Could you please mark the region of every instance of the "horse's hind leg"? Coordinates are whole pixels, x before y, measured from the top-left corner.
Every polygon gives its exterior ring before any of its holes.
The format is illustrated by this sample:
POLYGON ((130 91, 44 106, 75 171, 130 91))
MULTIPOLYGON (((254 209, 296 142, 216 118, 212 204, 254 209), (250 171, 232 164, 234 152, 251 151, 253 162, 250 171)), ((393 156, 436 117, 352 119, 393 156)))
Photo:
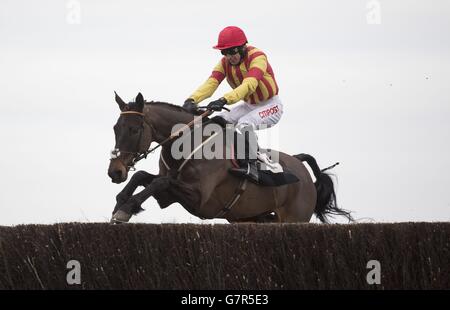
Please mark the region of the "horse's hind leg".
POLYGON ((234 220, 230 220, 231 223, 276 223, 280 222, 279 215, 275 212, 269 212, 253 217, 247 218, 234 220))
POLYGON ((312 201, 309 201, 300 196, 298 196, 289 203, 281 207, 275 211, 279 217, 279 221, 282 223, 290 223, 309 222, 314 211, 315 205, 312 201))
POLYGON ((256 219, 258 223, 278 223, 279 221, 279 217, 277 213, 275 212, 270 212, 266 213, 257 217, 256 219))

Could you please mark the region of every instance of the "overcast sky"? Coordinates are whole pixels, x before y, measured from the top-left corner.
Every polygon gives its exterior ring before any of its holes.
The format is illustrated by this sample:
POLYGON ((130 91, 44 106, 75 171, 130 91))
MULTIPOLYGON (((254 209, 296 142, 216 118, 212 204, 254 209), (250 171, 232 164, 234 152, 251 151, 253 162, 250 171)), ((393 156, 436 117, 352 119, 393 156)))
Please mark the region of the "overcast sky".
MULTIPOLYGON (((369 1, 363 0, 259 1, 154 1, 96 0, 62 1, 1 0, 0 5, 0 172, 0 225, 75 221, 94 222, 109 220, 116 196, 123 186, 112 183, 107 175, 109 152, 114 146, 113 126, 119 113, 113 94, 114 89, 125 99, 131 99, 140 91, 147 100, 157 100, 180 104, 207 78, 221 55, 211 48, 216 42, 219 31, 225 26, 236 25, 244 29, 251 44, 265 51, 276 75, 285 112, 275 131, 280 149, 290 154, 309 153, 324 167, 338 161, 342 163, 333 170, 338 178, 337 191, 339 206, 353 211, 361 222, 450 221, 450 88, 450 2, 446 0, 420 1, 411 0, 369 1)), ((202 222, 176 204, 162 211, 152 198, 142 205, 146 210, 131 222, 202 222)), ((136 167, 156 174, 158 155, 154 154, 136 167)), ((224 82, 212 99, 221 97, 230 87, 224 82)))

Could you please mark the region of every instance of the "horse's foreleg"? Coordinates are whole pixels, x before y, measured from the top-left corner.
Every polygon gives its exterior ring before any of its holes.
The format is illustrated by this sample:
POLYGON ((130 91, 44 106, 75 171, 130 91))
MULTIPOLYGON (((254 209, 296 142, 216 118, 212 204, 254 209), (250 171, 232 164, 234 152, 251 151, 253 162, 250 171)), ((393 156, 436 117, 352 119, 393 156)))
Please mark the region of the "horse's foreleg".
POLYGON ((130 197, 131 197, 138 186, 148 186, 154 179, 158 177, 157 175, 154 175, 141 170, 136 172, 131 178, 127 184, 122 190, 122 191, 117 194, 116 199, 116 205, 113 211, 113 214, 117 212, 121 205, 127 202, 130 197))
POLYGON ((113 215, 112 221, 117 222, 128 222, 132 215, 136 214, 142 210, 141 206, 143 202, 156 193, 167 190, 170 187, 171 177, 162 176, 160 177, 154 178, 152 182, 143 190, 139 193, 129 198, 124 204, 120 205, 117 211, 113 215))

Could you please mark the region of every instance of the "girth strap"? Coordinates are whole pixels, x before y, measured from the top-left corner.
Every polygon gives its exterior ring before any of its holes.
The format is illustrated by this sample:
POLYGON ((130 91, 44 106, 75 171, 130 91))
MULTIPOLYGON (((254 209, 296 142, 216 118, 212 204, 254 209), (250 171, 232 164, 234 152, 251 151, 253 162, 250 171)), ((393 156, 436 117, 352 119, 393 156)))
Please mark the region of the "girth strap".
MULTIPOLYGON (((222 217, 226 215, 233 207, 238 201, 243 193, 245 192, 247 186, 248 180, 245 178, 243 178, 236 189, 234 194, 232 198, 218 214, 214 218, 222 217)), ((190 153, 188 157, 185 159, 177 170, 177 174, 179 174, 183 168, 196 152, 200 150, 203 146, 213 139, 219 133, 216 133, 204 141, 190 153)), ((160 157, 167 170, 171 169, 164 158, 162 151, 160 157)), ((231 151, 234 152, 233 145, 231 151)), ((232 152, 232 162, 234 157, 232 152)), ((233 163, 235 166, 236 164, 234 161, 233 163)))
POLYGON ((232 207, 237 203, 241 196, 245 191, 247 186, 248 180, 248 179, 244 178, 246 179, 242 179, 239 185, 236 190, 234 195, 232 198, 225 206, 215 217, 215 218, 222 217, 231 211, 232 207))

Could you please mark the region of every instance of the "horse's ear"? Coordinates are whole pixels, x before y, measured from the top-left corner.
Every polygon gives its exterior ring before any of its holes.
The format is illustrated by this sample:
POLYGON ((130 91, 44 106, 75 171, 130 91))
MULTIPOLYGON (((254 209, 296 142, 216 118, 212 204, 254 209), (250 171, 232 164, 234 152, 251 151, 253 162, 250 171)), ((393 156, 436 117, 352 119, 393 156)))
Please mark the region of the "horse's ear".
POLYGON ((126 109, 127 104, 120 98, 118 94, 114 91, 115 95, 115 100, 119 106, 120 110, 123 111, 126 109))
POLYGON ((140 93, 138 93, 138 94, 135 101, 137 106, 138 111, 141 112, 143 111, 144 105, 144 98, 142 94, 140 93))

